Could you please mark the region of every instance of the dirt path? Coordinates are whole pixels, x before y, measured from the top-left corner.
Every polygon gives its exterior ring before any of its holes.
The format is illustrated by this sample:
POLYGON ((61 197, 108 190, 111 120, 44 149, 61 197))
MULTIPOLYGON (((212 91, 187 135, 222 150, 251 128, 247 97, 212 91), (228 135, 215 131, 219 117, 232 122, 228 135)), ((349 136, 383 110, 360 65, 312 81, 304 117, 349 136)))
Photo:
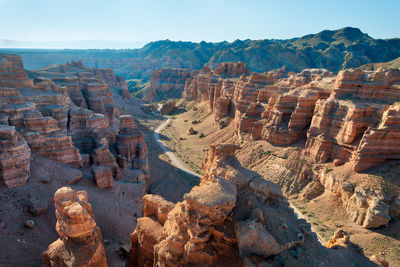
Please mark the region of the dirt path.
POLYGON ((169 158, 174 166, 191 175, 201 178, 201 175, 190 170, 168 147, 166 147, 160 139, 160 132, 167 126, 170 121, 169 117, 168 119, 156 128, 153 135, 155 141, 161 148, 169 158))

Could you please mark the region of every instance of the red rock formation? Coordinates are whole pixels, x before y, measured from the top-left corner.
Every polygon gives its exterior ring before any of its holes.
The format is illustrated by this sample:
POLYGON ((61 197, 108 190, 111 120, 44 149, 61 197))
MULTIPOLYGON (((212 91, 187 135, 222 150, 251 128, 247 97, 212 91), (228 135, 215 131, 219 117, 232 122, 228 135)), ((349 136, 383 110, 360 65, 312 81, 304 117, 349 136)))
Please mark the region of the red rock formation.
POLYGON ((172 113, 175 109, 176 105, 176 102, 171 100, 166 102, 161 106, 160 111, 160 113, 163 115, 167 115, 172 113))
POLYGON ((111 177, 115 177, 113 178, 118 179, 120 178, 120 171, 117 163, 116 162, 115 158, 109 149, 109 145, 106 139, 104 138, 103 138, 98 146, 91 155, 91 161, 93 165, 102 166, 109 168, 111 171, 111 177))
POLYGON ((22 120, 23 124, 23 134, 29 145, 32 151, 41 156, 47 157, 62 163, 71 164, 77 167, 82 167, 82 159, 78 149, 74 147, 71 137, 61 132, 57 125, 57 121, 51 117, 42 117, 39 111, 32 111, 26 113, 22 120))
POLYGON ((95 76, 95 77, 86 72, 81 72, 83 73, 79 73, 79 84, 82 89, 83 95, 84 95, 89 109, 97 113, 105 114, 111 126, 113 124, 114 110, 112 94, 109 90, 108 85, 102 81, 99 77, 95 76))
POLYGON ((102 237, 100 229, 96 224, 91 206, 88 201, 87 193, 84 191, 75 191, 68 187, 63 187, 56 191, 54 198, 57 219, 56 230, 60 237, 59 239, 50 245, 47 251, 43 252, 42 257, 44 266, 107 266, 107 261, 102 237))
POLYGON ((209 100, 208 86, 209 84, 210 78, 212 75, 212 71, 207 67, 203 67, 203 68, 199 73, 195 73, 188 78, 185 83, 185 87, 183 92, 182 93, 182 97, 188 100, 193 100, 204 101, 209 100))
POLYGON ((191 75, 191 70, 187 69, 178 69, 170 68, 168 69, 161 69, 153 71, 152 76, 150 80, 150 87, 147 92, 144 93, 143 99, 147 101, 152 101, 160 99, 164 95, 169 95, 174 96, 172 95, 180 96, 185 86, 186 79, 191 75))
POLYGON ((251 72, 247 69, 246 64, 247 63, 241 62, 228 62, 224 63, 220 63, 220 64, 214 71, 214 75, 224 75, 232 77, 239 76, 241 76, 243 74, 248 74, 251 72))
POLYGON ((111 168, 109 167, 101 166, 97 166, 93 165, 92 167, 92 171, 94 176, 94 178, 98 187, 103 189, 105 188, 109 188, 113 187, 113 172, 111 168))
POLYGON ((130 95, 128 91, 128 87, 125 81, 122 77, 116 76, 113 70, 111 69, 102 69, 94 68, 96 69, 92 69, 93 73, 101 78, 109 87, 110 88, 117 90, 122 96, 129 99, 130 95))
POLYGON ((369 264, 366 260, 358 255, 351 247, 344 248, 348 254, 333 255, 340 252, 327 249, 318 243, 315 236, 310 234, 305 225, 299 222, 283 196, 278 186, 264 179, 253 172, 242 167, 234 156, 234 152, 239 147, 232 145, 216 145, 211 147, 203 166, 203 176, 199 186, 195 186, 190 193, 185 194, 183 201, 174 205, 158 196, 148 195, 144 196, 144 218, 138 219, 136 228, 131 237, 132 243, 128 266, 219 266, 225 264, 232 266, 256 266, 265 264, 295 266, 313 266, 322 260, 327 263, 343 264, 347 262, 356 260, 369 264), (302 257, 292 257, 289 251, 295 247, 301 247, 302 257), (274 256, 272 262, 270 256, 274 256))
POLYGON ((363 171, 388 159, 400 159, 397 150, 397 107, 392 105, 400 98, 400 94, 397 89, 400 83, 400 70, 380 70, 375 71, 349 70, 341 71, 335 79, 331 72, 321 69, 307 69, 299 73, 287 73, 285 68, 263 74, 253 73, 250 78, 246 78, 247 71, 239 71, 241 65, 224 63, 213 72, 207 68, 187 79, 183 97, 189 100, 208 101, 217 122, 227 116, 233 117, 235 126, 240 138, 249 136, 253 139, 263 139, 278 145, 289 145, 301 139, 306 139, 306 153, 316 162, 336 161, 342 164, 355 158, 354 170, 363 171), (239 73, 243 73, 240 78, 231 78, 239 73))
POLYGON ((400 96, 397 88, 400 81, 400 70, 385 70, 381 69, 375 72, 364 72, 360 70, 346 70, 339 73, 335 82, 331 96, 325 100, 321 100, 317 102, 314 114, 308 134, 308 138, 306 146, 307 152, 318 162, 324 162, 335 159, 339 159, 344 162, 349 161, 354 155, 356 159, 354 167, 355 171, 363 171, 388 159, 396 159, 396 152, 387 149, 388 146, 392 146, 395 142, 392 137, 396 136, 397 127, 395 122, 397 114, 395 106, 390 107, 400 96), (382 139, 382 130, 391 137, 382 139), (375 146, 374 142, 378 142, 379 148, 375 146))
POLYGON ((16 55, 6 54, 0 53, 0 87, 23 88, 28 88, 33 86, 33 82, 27 76, 23 67, 23 63, 20 57, 16 55))
POLYGON ((115 134, 111 130, 108 121, 103 114, 96 114, 89 110, 76 107, 77 106, 71 106, 69 113, 68 136, 69 134, 72 138, 76 147, 80 149, 81 153, 91 154, 104 137, 110 143, 115 142, 115 134))
POLYGON ((400 106, 396 104, 394 106, 390 106, 383 114, 381 120, 375 129, 371 127, 366 130, 360 142, 360 144, 357 150, 356 158, 354 168, 355 171, 363 171, 368 169, 373 166, 390 159, 400 159, 400 117, 400 106))
POLYGON ((149 178, 148 153, 147 146, 144 139, 143 135, 138 128, 131 115, 122 115, 118 118, 120 119, 119 131, 116 140, 115 145, 118 155, 117 160, 121 168, 126 168, 140 170, 144 176, 145 182, 148 187, 149 185, 149 178))
POLYGON ((30 175, 30 163, 31 151, 25 140, 20 133, 16 131, 14 126, 5 125, 1 124, 0 127, 0 174, 1 182, 5 184, 8 187, 21 186, 25 184, 30 175))

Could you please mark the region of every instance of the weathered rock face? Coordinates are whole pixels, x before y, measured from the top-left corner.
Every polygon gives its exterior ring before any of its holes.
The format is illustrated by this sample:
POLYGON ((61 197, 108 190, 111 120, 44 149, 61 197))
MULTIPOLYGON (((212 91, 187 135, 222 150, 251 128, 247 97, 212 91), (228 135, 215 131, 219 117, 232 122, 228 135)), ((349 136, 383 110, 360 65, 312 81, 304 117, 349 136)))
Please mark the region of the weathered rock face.
POLYGON ((391 219, 400 215, 400 214, 396 212, 398 205, 396 201, 396 195, 394 198, 389 194, 382 194, 377 191, 361 186, 357 186, 345 180, 337 178, 336 175, 329 172, 314 172, 313 176, 317 178, 316 185, 312 186, 316 192, 312 197, 310 187, 306 187, 303 191, 303 196, 308 199, 311 199, 321 194, 325 191, 335 193, 342 204, 344 211, 351 220, 365 228, 378 228, 387 225, 391 219))
POLYGON ((225 63, 221 63, 214 71, 214 74, 217 75, 223 75, 231 77, 240 76, 243 74, 248 74, 251 72, 247 69, 246 64, 247 63, 241 62, 223 62, 225 63))
POLYGON ((54 198, 57 219, 56 230, 60 237, 59 239, 50 245, 47 251, 43 252, 42 257, 44 266, 107 266, 107 261, 102 237, 100 229, 96 224, 91 206, 88 201, 87 193, 84 191, 75 191, 68 187, 63 187, 56 191, 54 198))
POLYGON ((123 78, 115 75, 114 71, 111 69, 102 69, 94 68, 96 69, 92 69, 93 73, 101 78, 109 87, 110 88, 117 90, 122 96, 129 99, 130 95, 128 91, 128 86, 123 78))
POLYGON ((0 124, 5 126, 4 143, 0 152, 3 161, 2 174, 2 181, 8 186, 23 185, 29 176, 29 164, 31 152, 36 155, 46 157, 64 164, 88 168, 92 165, 95 178, 100 187, 111 187, 114 179, 120 179, 121 173, 116 157, 122 168, 128 167, 133 170, 124 173, 124 178, 132 182, 149 179, 149 173, 147 159, 147 150, 143 136, 134 124, 128 125, 123 121, 117 145, 116 140, 117 131, 114 127, 114 108, 112 94, 109 89, 118 90, 126 85, 124 81, 120 79, 109 69, 86 69, 81 62, 73 62, 62 65, 55 65, 36 71, 24 71, 21 59, 17 56, 0 54, 0 124), (12 162, 18 158, 21 162, 12 162))
POLYGON ((170 114, 174 111, 176 106, 176 102, 171 100, 169 101, 168 101, 161 106, 160 111, 161 114, 166 115, 170 114))
POLYGON ((31 151, 25 140, 20 133, 16 131, 14 126, 12 126, 1 124, 0 127, 0 172, 1 182, 5 184, 8 187, 20 186, 25 184, 30 175, 30 163, 31 151))
POLYGON ((103 138, 98 146, 91 155, 91 161, 93 165, 106 167, 110 169, 111 173, 111 177, 115 177, 113 178, 118 179, 120 178, 120 171, 117 163, 114 156, 113 155, 110 151, 109 149, 109 145, 106 139, 104 138, 103 138))
POLYGON ((142 178, 144 178, 144 181, 148 187, 150 178, 148 162, 148 152, 146 143, 143 135, 138 128, 131 115, 122 115, 119 117, 120 121, 119 130, 117 136, 115 144, 116 149, 118 154, 117 161, 119 165, 122 169, 129 169, 138 171, 138 182, 141 182, 142 178))
POLYGON ((0 87, 22 88, 33 87, 33 82, 27 76, 23 67, 23 63, 20 57, 16 55, 6 54, 0 54, 0 87))
POLYGON ((71 164, 77 167, 82 167, 82 159, 78 149, 74 147, 71 137, 61 132, 57 125, 57 121, 51 117, 42 117, 39 111, 35 110, 26 113, 22 120, 23 124, 23 134, 29 145, 32 151, 41 156, 47 157, 62 163, 71 164))
POLYGON ((192 71, 188 69, 176 69, 173 68, 169 69, 161 69, 153 71, 152 76, 150 80, 150 86, 144 94, 143 97, 144 100, 149 101, 159 100, 166 97, 176 97, 180 96, 185 86, 186 79, 190 76, 192 71))
POLYGON ((365 132, 361 140, 357 151, 354 169, 357 171, 362 171, 367 169, 389 159, 400 159, 399 155, 400 121, 400 106, 396 104, 385 110, 379 123, 376 128, 368 128, 365 132))
POLYGON ((247 72, 240 63, 222 64, 213 72, 207 68, 187 79, 183 97, 189 100, 208 101, 217 122, 227 116, 234 118, 234 124, 240 138, 264 139, 273 144, 282 145, 289 145, 301 139, 306 139, 305 152, 316 162, 335 161, 343 163, 354 160, 354 170, 360 172, 390 159, 399 159, 397 134, 399 112, 396 102, 400 97, 398 90, 400 83, 400 70, 379 69, 375 71, 349 70, 341 71, 335 78, 330 71, 322 69, 306 69, 299 73, 287 73, 285 67, 263 74, 253 73, 250 77, 246 77, 247 72), (241 78, 236 77, 241 73, 241 78))
POLYGON ((79 108, 75 106, 71 106, 68 116, 69 121, 68 128, 68 135, 70 135, 75 145, 79 149, 81 153, 89 154, 93 153, 93 152, 96 147, 101 141, 104 137, 110 143, 115 142, 115 133, 111 132, 110 126, 106 117, 102 114, 95 113, 87 109, 79 108))
POLYGON ((308 133, 306 148, 310 155, 318 162, 324 162, 335 159, 339 159, 346 162, 355 157, 354 171, 363 171, 388 159, 397 159, 396 146, 396 135, 397 129, 396 122, 398 116, 396 102, 399 96, 397 88, 400 84, 400 70, 384 70, 380 69, 375 72, 364 72, 360 70, 349 70, 341 71, 336 79, 331 96, 325 100, 319 100, 316 105, 314 115, 308 133), (385 132, 385 138, 383 138, 383 132, 385 132))
MULTIPOLYGON (((183 201, 174 205, 158 196, 148 195, 144 197, 144 217, 138 219, 136 228, 131 237, 132 243, 128 266, 219 266, 224 263, 233 266, 255 266, 264 264, 293 266, 297 265, 306 266, 312 266, 321 261, 332 264, 343 264, 350 261, 354 261, 358 254, 348 246, 345 255, 334 256, 335 253, 344 253, 329 250, 318 243, 315 236, 311 235, 305 224, 300 222, 289 207, 278 186, 264 179, 252 171, 242 168, 234 155, 238 147, 233 145, 212 145, 203 166, 203 176, 199 186, 195 186, 191 191, 185 195, 183 201), (302 257, 292 257, 290 251, 295 247, 301 247, 302 257), (273 261, 269 257, 274 255, 273 261)), ((360 258, 361 263, 368 264, 364 259, 360 258)))

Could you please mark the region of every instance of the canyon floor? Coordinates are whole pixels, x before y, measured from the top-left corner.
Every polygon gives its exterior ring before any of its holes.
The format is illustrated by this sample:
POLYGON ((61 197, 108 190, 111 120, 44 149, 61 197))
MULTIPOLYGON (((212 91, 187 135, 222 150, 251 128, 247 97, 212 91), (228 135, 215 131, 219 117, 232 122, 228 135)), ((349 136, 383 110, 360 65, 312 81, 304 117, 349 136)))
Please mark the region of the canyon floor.
MULTIPOLYGON (((47 249, 48 245, 58 238, 55 228, 56 222, 55 212, 53 201, 54 192, 62 186, 68 185, 75 190, 87 190, 89 200, 92 205, 97 223, 102 230, 109 266, 126 266, 126 261, 120 258, 116 252, 122 246, 129 246, 129 236, 136 226, 136 219, 143 216, 142 211, 142 197, 144 189, 143 184, 130 183, 115 180, 112 189, 102 189, 97 187, 90 168, 81 169, 83 176, 79 181, 73 182, 79 170, 66 166, 44 157, 34 156, 31 165, 31 176, 25 186, 10 188, 4 186, 0 187, 0 200, 2 204, 0 211, 0 250, 4 252, 0 256, 0 266, 42 266, 41 253, 47 249), (32 206, 42 214, 36 217, 27 210, 32 206), (28 220, 33 220, 35 224, 32 229, 25 227, 24 223, 28 220)), ((199 179, 188 174, 173 166, 164 152, 154 140, 154 129, 164 121, 160 116, 143 112, 140 108, 139 100, 135 98, 126 99, 114 93, 115 102, 119 104, 122 114, 132 114, 140 122, 139 127, 145 135, 149 150, 149 162, 151 177, 151 183, 150 192, 161 195, 174 202, 180 201, 185 193, 189 192, 194 185, 198 184, 199 179)))
MULTIPOLYGON (((215 123, 214 119, 206 103, 191 102, 179 100, 177 111, 170 116, 170 121, 161 132, 163 142, 193 171, 200 173, 202 163, 207 153, 210 144, 223 143, 234 143, 242 147, 236 154, 243 166, 256 171, 268 179, 271 170, 267 168, 268 158, 280 153, 291 155, 295 158, 301 153, 304 143, 299 142, 291 146, 275 146, 263 140, 248 142, 244 140, 240 141, 235 134, 234 127, 230 127, 229 122, 227 127, 220 129, 219 124, 215 123), (195 134, 188 133, 190 128, 195 129, 195 134)), ((303 215, 322 239, 326 242, 337 229, 343 229, 350 234, 351 239, 367 256, 382 255, 389 262, 390 266, 400 266, 400 220, 392 220, 388 226, 373 230, 366 229, 350 220, 343 212, 339 198, 334 194, 328 191, 310 201, 301 200, 299 193, 293 193, 293 190, 284 190, 288 199, 303 215)), ((398 183, 396 180, 399 164, 396 160, 384 164, 378 168, 373 169, 367 173, 354 173, 348 164, 337 167, 332 164, 320 164, 319 168, 325 168, 327 172, 332 172, 337 175, 346 175, 353 181, 368 181, 369 188, 377 188, 378 184, 387 183, 398 183)), ((296 188, 296 181, 291 181, 290 184, 282 184, 287 188, 296 188)), ((306 158, 301 161, 308 165, 306 158)), ((291 156, 285 158, 291 159, 291 156)))

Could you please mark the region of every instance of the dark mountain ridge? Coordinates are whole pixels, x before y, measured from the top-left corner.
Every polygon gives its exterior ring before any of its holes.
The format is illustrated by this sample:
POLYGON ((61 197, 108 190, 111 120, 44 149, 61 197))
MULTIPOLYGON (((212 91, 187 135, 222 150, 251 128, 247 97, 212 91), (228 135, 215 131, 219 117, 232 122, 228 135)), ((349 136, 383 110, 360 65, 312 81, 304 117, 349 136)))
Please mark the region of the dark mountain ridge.
POLYGON ((325 30, 315 34, 311 34, 298 38, 283 40, 276 39, 254 40, 237 40, 233 42, 226 41, 213 43, 204 41, 199 43, 164 40, 152 42, 139 49, 123 49, 119 50, 107 49, 73 50, 69 49, 63 50, 1 49, 0 51, 10 51, 21 56, 27 69, 38 69, 52 64, 81 59, 86 66, 100 68, 113 68, 117 75, 122 75, 126 79, 138 78, 147 80, 155 69, 164 68, 180 68, 201 69, 205 64, 214 69, 221 62, 243 61, 247 63, 248 68, 252 71, 263 72, 278 68, 286 65, 288 70, 297 72, 307 68, 325 68, 336 73, 341 69, 358 67, 365 64, 391 61, 400 56, 400 38, 384 39, 374 39, 357 28, 348 27, 337 30, 325 30))

